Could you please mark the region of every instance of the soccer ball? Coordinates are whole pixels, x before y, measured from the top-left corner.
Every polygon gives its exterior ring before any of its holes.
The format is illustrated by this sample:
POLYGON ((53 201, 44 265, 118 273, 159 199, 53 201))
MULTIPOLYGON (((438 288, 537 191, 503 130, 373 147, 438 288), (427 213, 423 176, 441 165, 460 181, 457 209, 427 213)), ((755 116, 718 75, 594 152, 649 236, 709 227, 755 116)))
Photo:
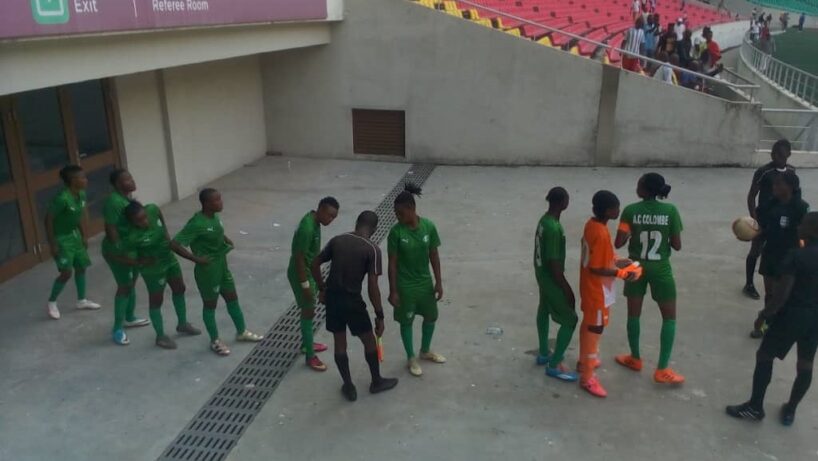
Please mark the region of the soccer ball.
POLYGON ((748 216, 742 217, 735 220, 732 225, 732 229, 734 234, 738 240, 748 242, 756 238, 760 232, 759 226, 756 220, 748 216))

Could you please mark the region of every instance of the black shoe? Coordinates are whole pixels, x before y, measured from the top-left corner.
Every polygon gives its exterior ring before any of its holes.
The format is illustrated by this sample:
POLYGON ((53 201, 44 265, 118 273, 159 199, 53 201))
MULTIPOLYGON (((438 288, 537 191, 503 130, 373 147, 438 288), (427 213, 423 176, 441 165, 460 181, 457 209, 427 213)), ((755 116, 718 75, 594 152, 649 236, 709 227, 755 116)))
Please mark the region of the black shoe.
POLYGON ((759 300, 760 299, 760 295, 753 284, 747 284, 743 289, 743 293, 748 297, 755 300, 759 300))
POLYGON ((390 390, 397 386, 398 382, 398 378, 381 378, 379 381, 371 383, 370 388, 370 393, 374 394, 390 390))
POLYGON ((159 347, 172 350, 177 348, 176 343, 172 339, 165 335, 156 338, 155 343, 159 347))
POLYGON ((195 327, 191 323, 187 323, 176 326, 176 332, 192 336, 201 335, 201 330, 195 327))
POLYGON ((733 417, 753 421, 760 421, 766 416, 763 410, 755 408, 748 402, 742 404, 726 407, 726 413, 733 417))
POLYGON ((355 386, 351 383, 342 385, 341 391, 343 395, 348 401, 353 402, 357 400, 357 390, 355 386))
POLYGON ((763 338, 764 334, 764 331, 762 330, 754 330, 756 329, 752 330, 749 336, 754 339, 759 339, 763 338))
POLYGON ((786 426, 790 426, 794 423, 795 415, 795 408, 787 403, 782 406, 780 414, 780 421, 782 425, 786 426))

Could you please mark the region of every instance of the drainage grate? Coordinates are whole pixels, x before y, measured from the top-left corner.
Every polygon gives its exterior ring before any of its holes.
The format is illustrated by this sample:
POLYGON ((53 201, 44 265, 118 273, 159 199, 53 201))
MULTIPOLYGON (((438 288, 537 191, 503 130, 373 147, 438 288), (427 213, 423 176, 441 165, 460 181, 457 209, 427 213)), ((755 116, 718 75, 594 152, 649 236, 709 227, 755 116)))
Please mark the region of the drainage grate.
MULTIPOLYGON (((300 356, 301 335, 300 330, 300 310, 293 304, 223 383, 159 458, 160 461, 223 461, 300 356)), ((386 236, 396 220, 393 210, 393 200, 403 189, 406 182, 422 185, 434 170, 434 165, 413 165, 398 183, 385 197, 375 210, 379 218, 379 228, 372 238, 375 243, 380 243, 386 236)), ((315 330, 319 329, 325 317, 324 305, 316 307, 315 330)), ((325 266, 324 276, 329 270, 325 266)))

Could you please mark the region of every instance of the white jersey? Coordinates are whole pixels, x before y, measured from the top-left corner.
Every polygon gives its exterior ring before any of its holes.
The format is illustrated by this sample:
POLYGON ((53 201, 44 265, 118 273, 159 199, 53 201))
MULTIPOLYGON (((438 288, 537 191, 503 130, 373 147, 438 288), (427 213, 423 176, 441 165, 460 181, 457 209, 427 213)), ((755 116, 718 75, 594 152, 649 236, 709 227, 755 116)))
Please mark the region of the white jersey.
POLYGON ((634 28, 628 29, 625 40, 624 50, 630 53, 636 54, 640 54, 640 46, 644 43, 645 37, 645 33, 643 29, 634 28))

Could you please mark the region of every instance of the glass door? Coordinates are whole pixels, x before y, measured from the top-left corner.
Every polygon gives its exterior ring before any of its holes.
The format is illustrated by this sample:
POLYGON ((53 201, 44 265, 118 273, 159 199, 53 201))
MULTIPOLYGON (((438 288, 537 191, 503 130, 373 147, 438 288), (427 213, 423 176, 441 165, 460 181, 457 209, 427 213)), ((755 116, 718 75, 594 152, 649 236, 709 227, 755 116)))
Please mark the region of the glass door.
POLYGON ((0 282, 36 264, 39 260, 39 254, 30 205, 16 138, 9 98, 0 98, 0 282))
POLYGON ((0 97, 0 228, 0 282, 40 261, 51 259, 44 220, 49 202, 64 188, 58 170, 69 164, 77 164, 83 167, 88 178, 88 215, 84 225, 88 236, 95 234, 103 230, 102 210, 104 202, 110 192, 109 175, 119 163, 119 156, 110 90, 107 81, 95 80, 58 87, 42 89, 0 97))
POLYGON ((63 186, 58 170, 71 163, 77 163, 77 157, 69 154, 65 125, 65 117, 61 92, 58 88, 47 88, 14 95, 12 101, 17 130, 19 134, 21 158, 27 182, 30 201, 33 211, 33 216, 40 259, 45 260, 50 258, 44 220, 49 202, 62 190, 63 186))
POLYGON ((104 202, 111 190, 109 176, 119 163, 119 159, 115 141, 115 130, 113 122, 112 104, 107 81, 93 80, 65 86, 64 88, 67 107, 67 131, 74 135, 68 140, 80 164, 84 169, 88 178, 88 204, 89 218, 88 225, 91 235, 101 231, 104 227, 102 216, 104 202))

